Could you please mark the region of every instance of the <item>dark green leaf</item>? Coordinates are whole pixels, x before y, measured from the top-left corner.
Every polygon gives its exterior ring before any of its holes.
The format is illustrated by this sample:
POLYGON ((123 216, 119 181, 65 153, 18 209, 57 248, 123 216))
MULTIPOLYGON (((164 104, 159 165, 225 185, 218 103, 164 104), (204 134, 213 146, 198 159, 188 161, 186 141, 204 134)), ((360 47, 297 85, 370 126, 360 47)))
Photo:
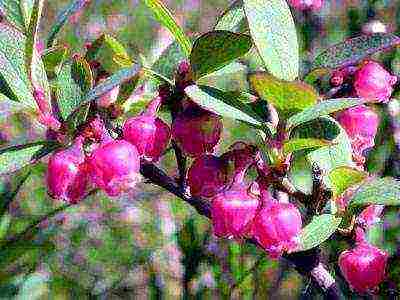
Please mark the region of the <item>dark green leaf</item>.
POLYGON ((336 168, 330 171, 329 177, 331 184, 332 191, 335 197, 340 195, 346 190, 350 187, 355 185, 359 183, 369 175, 367 173, 350 167, 343 166, 343 167, 336 168))
POLYGON ((191 43, 189 38, 185 34, 182 28, 178 25, 169 9, 159 0, 144 0, 145 4, 151 9, 155 17, 163 26, 167 28, 174 37, 181 47, 186 57, 189 57, 191 49, 191 43))
POLYGON ((302 229, 300 236, 301 245, 298 251, 303 251, 311 249, 318 246, 327 240, 338 228, 341 222, 341 218, 335 216, 330 214, 322 214, 324 215, 315 216, 309 224, 302 229))
POLYGON ((261 57, 268 71, 277 78, 290 81, 296 79, 299 73, 299 48, 297 38, 296 30, 292 15, 287 3, 285 0, 243 0, 244 9, 246 14, 251 35, 261 57))
POLYGON ((247 26, 245 13, 243 7, 243 0, 237 0, 232 3, 232 5, 218 18, 217 23, 214 28, 214 30, 227 30, 233 32, 243 32, 247 26))
POLYGON ((324 146, 328 146, 331 145, 331 142, 326 140, 309 138, 299 138, 295 139, 291 139, 285 142, 283 146, 283 150, 285 155, 287 155, 290 153, 302 150, 319 148, 324 146))
POLYGON ((288 130, 305 123, 323 116, 329 115, 331 113, 346 109, 355 106, 362 104, 364 101, 358 98, 341 98, 337 99, 330 99, 322 101, 318 103, 312 107, 308 108, 301 112, 289 118, 287 122, 287 126, 288 130))
POLYGON ((274 105, 274 106, 285 118, 312 106, 317 103, 318 97, 318 93, 310 86, 305 83, 299 81, 293 82, 289 82, 280 80, 271 75, 261 72, 249 75, 249 81, 251 86, 261 98, 274 105))
POLYGON ((185 89, 186 94, 195 102, 204 108, 208 110, 221 116, 228 117, 234 119, 240 120, 257 126, 261 126, 262 122, 249 106, 237 99, 237 96, 231 93, 227 93, 210 87, 192 85, 185 89))
POLYGON ((42 55, 42 58, 45 69, 47 73, 56 74, 60 71, 62 65, 65 61, 67 58, 68 52, 68 48, 64 46, 59 46, 55 47, 46 49, 42 55))
POLYGON ((234 60, 244 55, 251 49, 252 45, 251 38, 247 35, 229 32, 230 31, 212 31, 200 36, 194 43, 190 57, 190 61, 194 78, 194 80, 218 70, 227 65, 234 60))
POLYGON ((14 200, 20 189, 23 185, 31 173, 30 167, 26 167, 19 170, 19 171, 12 174, 8 176, 4 175, 0 178, 0 215, 3 215, 7 209, 10 202, 14 200))
POLYGON ((56 149, 60 145, 50 142, 37 142, 35 143, 15 146, 3 149, 0 150, 0 175, 11 173, 29 164, 35 163, 35 162, 49 153, 56 149))
POLYGON ((354 195, 350 200, 349 205, 354 206, 374 204, 379 204, 391 206, 396 206, 400 205, 400 182, 393 178, 387 177, 385 178, 377 178, 369 180, 360 186, 354 195))
POLYGON ((119 71, 112 75, 92 89, 89 93, 85 96, 84 103, 90 102, 96 99, 102 95, 110 91, 114 88, 126 82, 135 77, 140 76, 141 72, 140 66, 137 63, 130 68, 126 68, 119 71))
POLYGON ((111 74, 112 74, 121 69, 131 67, 133 63, 132 59, 129 56, 123 45, 113 37, 107 34, 104 34, 94 42, 89 49, 86 55, 86 59, 89 61, 95 60, 100 63, 104 70, 111 74))
POLYGON ((393 34, 376 34, 372 35, 363 35, 345 40, 345 41, 335 45, 318 55, 313 64, 313 68, 329 68, 333 69, 357 63, 361 60, 374 53, 382 50, 396 46, 400 43, 400 38, 393 34))
POLYGON ((52 27, 49 34, 47 41, 47 47, 52 47, 56 37, 59 32, 63 26, 68 20, 69 18, 77 12, 84 8, 84 7, 87 3, 87 0, 72 0, 70 4, 68 5, 57 15, 55 23, 52 27))
POLYGON ((186 58, 185 54, 177 42, 175 41, 168 46, 161 54, 153 64, 151 69, 158 73, 159 73, 168 78, 172 80, 177 64, 186 58))

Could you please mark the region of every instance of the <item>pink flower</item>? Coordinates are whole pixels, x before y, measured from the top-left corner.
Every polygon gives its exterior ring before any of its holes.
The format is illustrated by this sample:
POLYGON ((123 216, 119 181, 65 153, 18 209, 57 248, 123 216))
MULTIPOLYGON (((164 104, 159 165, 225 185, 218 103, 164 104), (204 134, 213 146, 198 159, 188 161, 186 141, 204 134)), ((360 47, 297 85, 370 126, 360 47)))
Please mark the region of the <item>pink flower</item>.
POLYGON ((215 147, 219 141, 223 125, 220 117, 212 113, 205 110, 193 103, 188 106, 174 121, 172 125, 172 135, 174 139, 178 144, 184 153, 192 157, 200 156, 206 153, 212 153, 215 147))
POLYGON ((104 190, 109 196, 117 196, 130 189, 134 188, 140 177, 139 173, 140 165, 139 154, 135 146, 123 140, 112 140, 104 142, 92 152, 87 161, 89 172, 93 182, 100 188, 104 190))
POLYGON ((355 75, 354 87, 359 97, 369 100, 373 101, 377 101, 385 103, 388 102, 393 90, 393 85, 395 85, 397 81, 397 77, 393 76, 382 67, 379 63, 372 61, 368 61, 362 65, 355 75))
POLYGON ((124 139, 133 144, 137 149, 140 155, 141 156, 150 161, 158 161, 162 154, 163 154, 169 143, 171 134, 169 126, 159 118, 155 116, 161 102, 161 97, 157 97, 150 103, 148 107, 143 113, 136 117, 133 117, 127 120, 124 125, 123 130, 124 139))
POLYGON ((317 11, 321 9, 322 5, 322 0, 289 0, 290 5, 299 10, 308 10, 317 11))
POLYGON ((266 200, 263 207, 254 219, 253 226, 253 233, 254 237, 263 248, 267 251, 271 258, 277 258, 285 252, 290 252, 298 248, 299 240, 299 236, 302 226, 302 222, 301 215, 297 207, 290 203, 281 203, 269 196, 269 199, 264 199, 266 200))
POLYGON ((342 273, 352 289, 359 293, 374 292, 378 286, 385 278, 385 272, 388 256, 386 252, 368 243, 364 237, 364 233, 361 228, 357 228, 357 233, 356 247, 350 250, 346 250, 340 254, 338 263, 342 273))
POLYGON ((370 205, 364 209, 358 217, 357 219, 357 223, 363 227, 365 229, 370 227, 379 222, 380 222, 380 217, 383 211, 384 207, 384 205, 370 205))
POLYGON ((48 190, 49 193, 52 197, 66 201, 70 203, 76 203, 83 198, 86 192, 87 182, 87 175, 84 164, 85 158, 82 146, 83 139, 79 137, 70 148, 56 152, 49 159, 46 178, 48 190))

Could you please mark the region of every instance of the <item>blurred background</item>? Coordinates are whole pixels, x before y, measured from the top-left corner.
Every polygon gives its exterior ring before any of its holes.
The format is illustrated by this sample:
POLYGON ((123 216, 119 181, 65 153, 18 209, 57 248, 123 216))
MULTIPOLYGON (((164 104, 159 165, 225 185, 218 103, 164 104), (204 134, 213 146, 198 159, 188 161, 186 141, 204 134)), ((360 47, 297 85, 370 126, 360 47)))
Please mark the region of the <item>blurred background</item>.
MULTIPOLYGON (((108 198, 101 192, 41 223, 35 240, 26 240, 0 254, 0 299, 229 299, 319 299, 318 291, 305 279, 283 261, 271 260, 253 246, 217 239, 213 235, 209 222, 184 203, 161 189, 142 182, 136 190, 118 199, 108 198)), ((59 43, 68 45, 72 53, 85 53, 84 45, 105 33, 111 34, 124 45, 132 57, 151 62, 155 61, 172 39, 168 32, 160 27, 144 4, 138 0, 91 0, 85 10, 71 18, 59 37, 59 43)), ((348 37, 358 35, 366 23, 379 19, 391 33, 400 31, 400 0, 359 1, 355 0, 324 1, 323 8, 319 13, 294 12, 301 44, 303 75, 308 71, 309 62, 323 49, 348 37)), ((44 185, 45 161, 32 169, 8 212, 7 235, 19 234, 31 223, 61 205, 48 196, 44 185)), ((174 13, 178 21, 190 35, 194 36, 212 29, 218 17, 231 3, 220 0, 180 0, 164 2, 174 13)), ((382 299, 400 287, 400 260, 399 219, 397 210, 388 209, 383 222, 370 231, 370 239, 392 255, 387 283, 382 288, 382 299)), ((399 177, 399 151, 390 133, 390 124, 386 110, 377 107, 382 121, 375 148, 369 152, 367 169, 371 172, 399 177)), ((27 114, 19 113, 0 120, 0 147, 34 141, 44 137, 45 130, 27 114)), ((223 78, 216 76, 208 79, 216 85, 234 89, 246 87, 246 75, 257 64, 250 56, 234 66, 230 75, 223 78)), ((230 120, 224 120, 224 135, 218 149, 219 154, 237 139, 257 143, 256 134, 244 126, 230 120)), ((69 1, 53 0, 47 2, 41 24, 41 34, 44 41, 58 13, 69 1)), ((339 275, 335 263, 341 250, 347 247, 346 243, 326 242, 323 248, 323 258, 332 273, 339 275)), ((395 75, 400 75, 400 50, 394 50, 377 56, 395 75)), ((159 164, 172 176, 177 172, 173 155, 169 152, 159 164)), ((0 197, 7 198, 6 186, 16 184, 11 177, 2 179, 0 197)), ((345 293, 350 293, 341 280, 345 293)))

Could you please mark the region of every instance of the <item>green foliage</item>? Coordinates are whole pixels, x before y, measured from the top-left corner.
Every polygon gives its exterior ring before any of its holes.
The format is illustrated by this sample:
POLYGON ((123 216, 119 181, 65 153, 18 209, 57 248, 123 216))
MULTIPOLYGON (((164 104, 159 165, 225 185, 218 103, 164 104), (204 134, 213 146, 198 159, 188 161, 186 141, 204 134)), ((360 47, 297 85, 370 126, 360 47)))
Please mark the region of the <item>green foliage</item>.
POLYGON ((6 17, 7 21, 17 27, 20 31, 24 32, 28 28, 34 0, 0 0, 0 9, 6 17))
POLYGON ((268 71, 277 78, 285 80, 293 80, 297 78, 299 74, 299 49, 295 25, 293 19, 291 12, 286 1, 282 0, 243 0, 244 7, 251 35, 255 45, 268 71))
POLYGON ((213 31, 205 34, 196 39, 190 55, 190 63, 192 68, 193 76, 195 80, 220 69, 227 65, 234 60, 246 54, 251 49, 252 45, 251 38, 247 35, 234 33, 227 31, 213 31))
POLYGON ((68 48, 64 46, 58 46, 46 49, 42 55, 43 64, 47 74, 56 75, 61 69, 62 65, 67 58, 68 54, 68 48))
POLYGON ((231 5, 218 19, 216 25, 214 26, 214 30, 225 30, 233 32, 243 32, 247 28, 246 19, 245 13, 243 7, 243 0, 235 0, 231 5))
POLYGON ((318 139, 310 138, 298 138, 294 139, 291 139, 287 141, 284 142, 283 149, 285 155, 287 155, 293 152, 310 149, 321 148, 319 147, 329 146, 332 144, 330 141, 318 139))
POLYGON ((263 100, 265 100, 274 105, 280 114, 282 118, 286 118, 292 115, 312 106, 317 103, 318 97, 318 93, 310 86, 302 82, 288 82, 280 80, 269 74, 258 72, 249 76, 249 81, 251 86, 263 100))
POLYGON ((342 193, 352 186, 359 183, 367 177, 368 173, 356 169, 345 166, 339 167, 330 171, 329 175, 329 179, 332 184, 331 186, 334 197, 340 196, 342 193))
POLYGON ((400 43, 400 38, 393 34, 376 34, 372 35, 363 35, 346 40, 326 50, 316 57, 313 63, 313 68, 329 68, 333 69, 357 63, 363 59, 376 52, 396 46, 400 43))

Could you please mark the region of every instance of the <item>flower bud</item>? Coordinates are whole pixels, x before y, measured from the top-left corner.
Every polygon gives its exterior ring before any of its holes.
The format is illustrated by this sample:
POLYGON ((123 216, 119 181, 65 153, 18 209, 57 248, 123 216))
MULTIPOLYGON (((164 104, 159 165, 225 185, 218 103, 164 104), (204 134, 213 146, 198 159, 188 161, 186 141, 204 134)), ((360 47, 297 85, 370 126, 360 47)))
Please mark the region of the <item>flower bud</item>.
POLYGON ((136 117, 133 117, 127 120, 124 125, 123 130, 124 139, 128 141, 136 147, 139 153, 139 155, 150 161, 158 161, 161 156, 169 144, 171 134, 169 126, 163 121, 160 118, 156 117, 156 113, 161 102, 161 97, 157 97, 150 103, 148 107, 143 113, 136 117))
POLYGON ((190 192, 192 196, 203 197, 213 197, 224 189, 226 185, 228 180, 227 175, 227 165, 224 160, 218 157, 211 155, 204 155, 197 158, 192 164, 188 171, 187 181, 190 188, 190 192))
MULTIPOLYGON (((254 237, 263 248, 267 251, 271 258, 277 258, 283 254, 283 252, 289 252, 295 250, 298 246, 299 240, 299 236, 302 226, 302 222, 301 215, 297 207, 290 203, 280 203, 270 197, 266 200, 263 207, 254 219, 253 226, 253 233, 254 237)), ((263 197, 265 200, 265 192, 263 197)))
POLYGON ((196 157, 206 153, 212 153, 215 147, 219 141, 223 125, 220 117, 210 112, 209 112, 194 104, 190 104, 173 122, 172 127, 172 136, 184 153, 192 157, 196 157))
POLYGON ((387 264, 388 254, 384 251, 368 243, 364 237, 364 233, 361 228, 357 228, 357 236, 356 247, 350 250, 346 250, 340 254, 338 263, 342 273, 346 280, 348 282, 352 289, 359 293, 366 293, 375 291, 380 283, 384 280, 386 264, 387 264))
POLYGON ((117 196, 126 191, 133 188, 139 180, 140 178, 139 172, 140 166, 139 154, 135 146, 124 140, 110 140, 99 145, 90 155, 87 160, 89 172, 92 180, 98 187, 102 189, 110 196, 117 196))
POLYGON ((321 9, 322 5, 322 0, 289 0, 290 5, 299 10, 308 10, 317 11, 321 9))
POLYGON ((83 198, 86 192, 87 182, 87 175, 84 164, 85 158, 82 146, 83 139, 79 137, 71 147, 65 150, 58 151, 51 156, 49 160, 46 178, 48 191, 52 197, 66 201, 70 203, 76 203, 83 198))
POLYGON ((377 101, 385 103, 388 102, 393 90, 393 86, 397 81, 397 77, 393 76, 382 67, 379 63, 372 61, 368 61, 362 65, 355 75, 354 87, 359 97, 369 100, 373 101, 377 101))
POLYGON ((244 237, 250 233, 253 221, 260 204, 260 200, 255 196, 249 193, 247 187, 243 184, 244 171, 235 178, 235 182, 229 190, 220 193, 212 199, 212 206, 211 210, 214 233, 217 237, 232 238, 239 239, 244 237))

